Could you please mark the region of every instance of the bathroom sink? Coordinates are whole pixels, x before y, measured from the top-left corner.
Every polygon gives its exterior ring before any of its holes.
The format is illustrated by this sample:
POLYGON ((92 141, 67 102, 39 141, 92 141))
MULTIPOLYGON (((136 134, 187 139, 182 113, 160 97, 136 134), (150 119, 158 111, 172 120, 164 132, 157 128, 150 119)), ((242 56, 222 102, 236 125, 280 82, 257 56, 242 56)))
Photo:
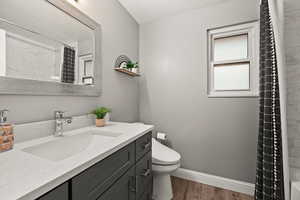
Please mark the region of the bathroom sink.
POLYGON ((87 132, 89 133, 96 136, 102 136, 111 137, 115 138, 121 136, 122 134, 123 133, 115 132, 101 130, 93 129, 87 132))
POLYGON ((70 136, 66 136, 55 138, 55 140, 37 145, 29 147, 23 149, 24 152, 49 160, 54 161, 59 161, 63 160, 80 153, 87 149, 89 146, 93 141, 93 140, 97 140, 97 144, 103 143, 107 143, 113 139, 113 137, 96 137, 94 133, 81 133, 79 134, 70 136))

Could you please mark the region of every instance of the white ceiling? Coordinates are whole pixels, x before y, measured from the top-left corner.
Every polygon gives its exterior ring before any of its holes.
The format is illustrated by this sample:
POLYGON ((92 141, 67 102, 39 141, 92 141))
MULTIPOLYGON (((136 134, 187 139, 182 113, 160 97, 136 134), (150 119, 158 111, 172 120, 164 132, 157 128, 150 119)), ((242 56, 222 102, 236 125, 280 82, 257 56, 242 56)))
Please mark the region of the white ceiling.
POLYGON ((194 9, 195 9, 212 4, 221 3, 227 0, 119 0, 119 1, 137 21, 140 24, 152 21, 169 15, 173 15, 187 10, 194 9))

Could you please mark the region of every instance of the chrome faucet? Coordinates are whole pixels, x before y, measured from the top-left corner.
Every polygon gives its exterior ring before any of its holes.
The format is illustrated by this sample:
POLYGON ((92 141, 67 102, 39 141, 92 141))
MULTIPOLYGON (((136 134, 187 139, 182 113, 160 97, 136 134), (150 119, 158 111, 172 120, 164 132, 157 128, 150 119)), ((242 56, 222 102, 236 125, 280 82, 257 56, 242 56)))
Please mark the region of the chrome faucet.
POLYGON ((64 114, 66 112, 62 111, 55 111, 55 129, 54 136, 62 136, 63 134, 64 128, 64 124, 71 124, 72 122, 72 117, 65 117, 64 114))
POLYGON ((6 117, 8 111, 9 113, 9 110, 7 109, 2 109, 4 110, 0 110, 0 124, 6 123, 7 119, 7 115, 6 117))

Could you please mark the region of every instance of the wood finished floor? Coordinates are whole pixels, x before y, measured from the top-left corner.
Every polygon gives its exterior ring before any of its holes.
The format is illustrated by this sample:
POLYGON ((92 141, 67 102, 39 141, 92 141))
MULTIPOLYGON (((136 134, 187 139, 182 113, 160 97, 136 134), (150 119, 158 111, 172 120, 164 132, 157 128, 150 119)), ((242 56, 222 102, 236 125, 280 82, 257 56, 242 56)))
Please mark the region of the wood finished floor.
POLYGON ((207 185, 202 184, 186 180, 174 177, 172 177, 172 184, 174 195, 174 196, 173 200, 254 200, 254 198, 250 196, 243 194, 231 191, 218 188, 207 185))

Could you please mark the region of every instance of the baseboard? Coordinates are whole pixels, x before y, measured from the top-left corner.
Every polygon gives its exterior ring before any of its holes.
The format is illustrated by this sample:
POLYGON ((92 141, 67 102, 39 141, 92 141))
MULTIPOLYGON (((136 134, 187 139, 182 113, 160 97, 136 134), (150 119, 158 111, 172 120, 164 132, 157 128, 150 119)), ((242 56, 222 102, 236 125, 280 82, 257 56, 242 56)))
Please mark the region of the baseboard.
POLYGON ((240 181, 230 179, 212 175, 199 172, 191 170, 180 168, 172 174, 173 176, 177 177, 196 182, 224 189, 249 195, 253 196, 254 194, 254 188, 255 188, 254 184, 252 184, 240 181))

